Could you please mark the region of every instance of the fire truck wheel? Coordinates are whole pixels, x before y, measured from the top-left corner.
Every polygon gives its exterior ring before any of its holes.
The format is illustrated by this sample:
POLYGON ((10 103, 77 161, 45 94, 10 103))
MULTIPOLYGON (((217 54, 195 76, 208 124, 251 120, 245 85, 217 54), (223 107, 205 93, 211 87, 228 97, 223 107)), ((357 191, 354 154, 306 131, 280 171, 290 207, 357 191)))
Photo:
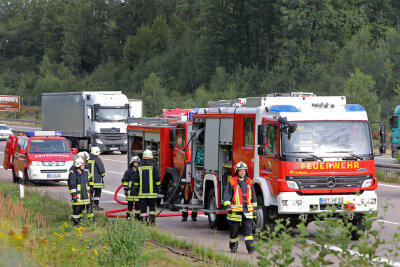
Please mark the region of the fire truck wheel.
MULTIPOLYGON (((228 224, 226 219, 226 215, 223 214, 209 213, 208 216, 209 225, 212 230, 224 230, 228 229, 228 224)), ((214 188, 211 188, 208 195, 207 208, 207 209, 214 210, 218 209, 216 202, 215 193, 214 188)))
POLYGON ((15 174, 14 169, 13 167, 12 169, 12 175, 13 183, 18 183, 19 179, 15 174))
POLYGON ((354 240, 360 240, 358 239, 362 236, 358 233, 358 230, 365 231, 365 225, 363 221, 363 217, 364 216, 360 215, 356 217, 351 221, 352 223, 357 229, 351 232, 351 239, 354 240))
POLYGON ((264 204, 264 200, 262 195, 258 195, 260 196, 257 196, 257 201, 259 209, 258 208, 257 215, 257 221, 256 223, 257 229, 254 229, 254 232, 263 233, 269 236, 270 234, 274 232, 276 225, 275 219, 272 219, 275 211, 275 207, 274 206, 270 206, 266 207, 264 204))

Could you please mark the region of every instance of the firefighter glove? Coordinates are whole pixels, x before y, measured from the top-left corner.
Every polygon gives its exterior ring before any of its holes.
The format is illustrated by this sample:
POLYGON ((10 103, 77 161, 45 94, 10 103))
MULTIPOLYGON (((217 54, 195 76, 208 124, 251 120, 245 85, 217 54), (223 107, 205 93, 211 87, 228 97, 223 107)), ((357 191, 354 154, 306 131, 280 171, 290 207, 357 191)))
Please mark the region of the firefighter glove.
POLYGON ((78 198, 76 194, 75 194, 73 195, 72 196, 72 200, 74 203, 78 202, 78 198))

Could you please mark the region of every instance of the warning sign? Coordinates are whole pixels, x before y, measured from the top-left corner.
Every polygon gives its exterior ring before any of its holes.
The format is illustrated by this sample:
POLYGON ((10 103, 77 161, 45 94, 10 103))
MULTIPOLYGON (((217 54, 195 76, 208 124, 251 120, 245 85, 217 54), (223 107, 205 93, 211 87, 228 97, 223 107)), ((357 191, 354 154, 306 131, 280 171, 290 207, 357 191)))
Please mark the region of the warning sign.
POLYGON ((19 96, 1 95, 0 96, 0 111, 20 111, 20 98, 19 96))

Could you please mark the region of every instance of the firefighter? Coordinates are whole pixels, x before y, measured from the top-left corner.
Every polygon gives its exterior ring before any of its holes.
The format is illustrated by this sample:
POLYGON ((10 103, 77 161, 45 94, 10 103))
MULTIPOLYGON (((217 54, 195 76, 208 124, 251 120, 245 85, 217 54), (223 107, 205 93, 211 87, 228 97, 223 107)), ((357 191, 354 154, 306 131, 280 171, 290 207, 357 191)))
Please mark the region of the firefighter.
POLYGON ((134 183, 133 178, 134 180, 134 174, 138 171, 138 167, 140 162, 140 158, 137 156, 135 156, 131 158, 131 159, 129 167, 125 172, 122 181, 127 202, 128 202, 128 207, 126 216, 129 218, 132 216, 133 206, 134 202, 135 204, 135 218, 136 220, 140 220, 140 206, 138 196, 138 189, 137 187, 138 183, 134 183))
POLYGON ((155 209, 157 197, 157 193, 160 188, 160 178, 159 171, 157 167, 152 160, 153 156, 151 151, 147 149, 143 153, 143 157, 138 167, 138 171, 135 175, 134 181, 138 186, 138 196, 140 200, 140 205, 141 209, 140 216, 140 221, 146 221, 147 217, 147 206, 149 206, 149 223, 155 223, 155 209))
POLYGON ((73 214, 72 217, 74 225, 78 225, 81 218, 82 218, 83 212, 86 208, 86 213, 88 218, 94 221, 94 216, 92 212, 91 213, 90 188, 88 178, 88 173, 84 170, 85 166, 85 163, 83 159, 77 158, 74 162, 75 169, 70 170, 68 184, 72 199, 73 214))
POLYGON ((240 223, 242 223, 242 230, 247 250, 249 254, 253 253, 254 249, 252 245, 253 241, 252 231, 253 233, 253 215, 256 211, 257 204, 254 186, 252 182, 247 175, 247 166, 244 162, 240 162, 236 165, 235 172, 235 176, 231 178, 225 189, 223 194, 224 208, 228 211, 227 220, 228 218, 230 238, 229 246, 232 253, 236 253, 238 246, 238 236, 240 223))
MULTIPOLYGON (((188 190, 189 184, 186 179, 186 177, 182 177, 181 180, 182 185, 181 186, 181 191, 182 189, 184 196, 185 194, 185 190, 188 190)), ((189 208, 187 206, 182 209, 182 221, 187 221, 189 208)), ((191 217, 192 221, 197 221, 197 216, 198 210, 193 208, 192 210, 191 217)), ((190 202, 190 196, 186 197, 185 195, 184 200, 184 204, 189 204, 190 202)))
POLYGON ((101 152, 99 147, 92 147, 91 150, 91 154, 88 161, 89 169, 89 179, 92 195, 93 205, 94 203, 93 209, 98 210, 102 210, 104 209, 99 206, 99 203, 101 195, 102 188, 106 187, 105 186, 104 183, 105 169, 103 164, 99 156, 101 152))

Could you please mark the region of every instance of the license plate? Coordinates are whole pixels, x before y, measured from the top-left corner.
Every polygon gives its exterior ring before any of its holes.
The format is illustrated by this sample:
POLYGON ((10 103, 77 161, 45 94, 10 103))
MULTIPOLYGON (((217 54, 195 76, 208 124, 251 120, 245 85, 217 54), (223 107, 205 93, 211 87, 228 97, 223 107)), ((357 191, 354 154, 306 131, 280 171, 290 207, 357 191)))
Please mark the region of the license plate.
POLYGON ((47 174, 47 177, 50 178, 57 178, 61 177, 61 174, 57 173, 55 174, 47 174))
POLYGON ((319 203, 322 204, 339 204, 343 203, 343 198, 320 198, 319 203))
POLYGON ((114 151, 119 149, 116 147, 110 147, 110 150, 114 151))

